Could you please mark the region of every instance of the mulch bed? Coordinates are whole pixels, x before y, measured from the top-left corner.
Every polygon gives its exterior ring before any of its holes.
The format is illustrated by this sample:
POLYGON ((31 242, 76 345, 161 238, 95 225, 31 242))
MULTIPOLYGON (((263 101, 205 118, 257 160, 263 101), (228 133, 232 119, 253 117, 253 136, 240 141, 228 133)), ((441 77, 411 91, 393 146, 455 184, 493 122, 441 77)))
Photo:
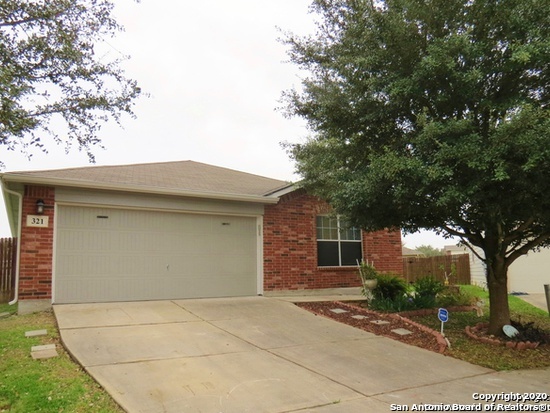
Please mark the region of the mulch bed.
POLYGON ((331 302, 313 302, 297 303, 297 305, 317 315, 323 316, 380 336, 383 336, 435 352, 442 353, 445 351, 447 345, 445 340, 440 333, 406 318, 396 314, 388 314, 380 313, 361 307, 359 303, 348 303, 333 301, 331 302), (392 331, 399 328, 403 328, 413 333, 405 335, 400 335, 392 331), (348 312, 337 314, 330 310, 338 308, 348 312), (379 325, 371 322, 377 320, 382 320, 390 323, 379 325), (361 319, 353 318, 352 316, 364 316, 367 318, 361 319))

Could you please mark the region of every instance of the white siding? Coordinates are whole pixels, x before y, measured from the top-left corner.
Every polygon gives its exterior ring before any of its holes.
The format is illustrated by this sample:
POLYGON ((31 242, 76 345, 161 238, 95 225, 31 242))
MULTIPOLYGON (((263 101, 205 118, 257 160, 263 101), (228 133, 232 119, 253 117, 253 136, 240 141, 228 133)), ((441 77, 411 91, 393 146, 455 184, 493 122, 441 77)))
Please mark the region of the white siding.
MULTIPOLYGON (((544 284, 550 284, 550 247, 537 252, 532 252, 519 258, 509 267, 508 274, 508 292, 544 293, 544 284)), ((453 246, 445 246, 445 250, 450 251, 454 254, 468 252, 470 255, 470 263, 472 284, 478 285, 486 287, 486 280, 485 267, 484 263, 465 247, 453 246)), ((483 257, 484 252, 480 249, 476 247, 476 251, 483 257)))
POLYGON ((532 252, 517 259, 510 267, 508 273, 508 288, 510 292, 544 293, 544 284, 550 284, 550 249, 546 248, 538 252, 532 252))

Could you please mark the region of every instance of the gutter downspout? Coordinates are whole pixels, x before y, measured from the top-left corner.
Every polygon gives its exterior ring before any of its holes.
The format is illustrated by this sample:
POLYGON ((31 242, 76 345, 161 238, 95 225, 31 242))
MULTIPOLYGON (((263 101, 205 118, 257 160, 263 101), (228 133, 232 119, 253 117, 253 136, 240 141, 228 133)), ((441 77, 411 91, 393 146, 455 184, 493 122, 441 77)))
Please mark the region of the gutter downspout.
POLYGON ((17 196, 19 198, 19 202, 17 238, 16 266, 15 277, 15 288, 14 299, 7 304, 13 305, 18 302, 19 278, 20 266, 20 252, 21 240, 22 218, 22 211, 23 195, 11 190, 7 189, 2 179, 2 188, 4 192, 17 196))

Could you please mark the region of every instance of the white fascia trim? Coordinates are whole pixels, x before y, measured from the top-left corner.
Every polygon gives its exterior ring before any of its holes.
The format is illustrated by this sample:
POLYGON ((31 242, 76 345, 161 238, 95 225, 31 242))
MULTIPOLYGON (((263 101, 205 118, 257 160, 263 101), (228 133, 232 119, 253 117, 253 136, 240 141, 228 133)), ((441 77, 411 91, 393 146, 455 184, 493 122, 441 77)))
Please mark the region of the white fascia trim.
POLYGON ((283 188, 277 190, 271 193, 269 193, 265 196, 280 198, 280 197, 292 192, 296 191, 296 190, 301 188, 295 184, 291 184, 283 188))
POLYGON ((176 190, 157 187, 149 187, 136 185, 120 184, 112 184, 108 183, 63 179, 32 177, 27 175, 9 174, 3 174, 3 179, 10 182, 54 186, 76 187, 80 188, 106 190, 132 192, 151 194, 181 196, 243 202, 259 203, 264 204, 276 204, 280 199, 272 193, 267 196, 261 196, 212 192, 204 191, 176 190))

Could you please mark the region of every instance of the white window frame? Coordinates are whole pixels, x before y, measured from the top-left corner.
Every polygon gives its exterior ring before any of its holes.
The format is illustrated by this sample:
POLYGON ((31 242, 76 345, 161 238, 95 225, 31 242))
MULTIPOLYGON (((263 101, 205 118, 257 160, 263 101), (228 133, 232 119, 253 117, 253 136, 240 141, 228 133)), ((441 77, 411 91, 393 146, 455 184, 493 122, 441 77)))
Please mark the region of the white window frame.
MULTIPOLYGON (((342 228, 341 224, 342 220, 340 215, 333 216, 320 214, 316 216, 316 226, 317 258, 317 265, 320 267, 348 267, 357 265, 355 264, 342 264, 342 243, 353 242, 360 244, 361 258, 363 258, 363 249, 362 230, 356 227, 348 228, 359 232, 359 239, 342 239, 341 234, 346 230, 342 228), (319 252, 318 243, 320 242, 337 242, 338 248, 338 265, 319 265, 319 252), (331 220, 336 220, 337 239, 331 238, 319 238, 319 218, 328 218, 331 220)), ((333 228, 332 226, 327 228, 333 228)))

